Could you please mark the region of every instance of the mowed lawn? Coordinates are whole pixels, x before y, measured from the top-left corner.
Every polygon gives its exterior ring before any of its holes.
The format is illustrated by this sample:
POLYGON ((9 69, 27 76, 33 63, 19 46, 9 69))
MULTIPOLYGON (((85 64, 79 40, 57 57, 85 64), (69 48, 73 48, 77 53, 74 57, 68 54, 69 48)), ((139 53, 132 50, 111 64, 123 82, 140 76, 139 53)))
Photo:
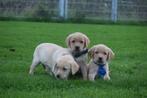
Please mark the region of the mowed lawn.
POLYGON ((147 98, 147 26, 115 25, 103 25, 81 24, 52 23, 27 22, 4 21, 0 21, 0 98, 147 98), (115 59, 111 61, 110 65, 111 75, 111 81, 106 81, 99 79, 94 82, 86 81, 82 80, 80 77, 75 79, 73 78, 67 81, 57 80, 45 73, 42 66, 37 66, 34 76, 29 76, 28 73, 31 62, 34 49, 38 44, 45 42, 55 43, 60 45, 66 47, 65 40, 68 34, 77 31, 83 32, 90 38, 91 42, 89 48, 95 44, 99 44, 102 43, 108 45, 114 51, 115 55, 115 59))

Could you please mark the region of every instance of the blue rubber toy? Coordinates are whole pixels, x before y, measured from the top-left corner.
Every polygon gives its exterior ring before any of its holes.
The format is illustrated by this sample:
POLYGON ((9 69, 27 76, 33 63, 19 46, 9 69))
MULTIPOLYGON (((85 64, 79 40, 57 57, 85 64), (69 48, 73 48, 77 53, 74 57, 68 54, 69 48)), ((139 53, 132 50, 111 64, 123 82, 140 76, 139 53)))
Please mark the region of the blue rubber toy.
POLYGON ((106 73, 106 71, 103 64, 100 64, 98 65, 99 67, 97 71, 97 75, 101 78, 103 78, 106 73))

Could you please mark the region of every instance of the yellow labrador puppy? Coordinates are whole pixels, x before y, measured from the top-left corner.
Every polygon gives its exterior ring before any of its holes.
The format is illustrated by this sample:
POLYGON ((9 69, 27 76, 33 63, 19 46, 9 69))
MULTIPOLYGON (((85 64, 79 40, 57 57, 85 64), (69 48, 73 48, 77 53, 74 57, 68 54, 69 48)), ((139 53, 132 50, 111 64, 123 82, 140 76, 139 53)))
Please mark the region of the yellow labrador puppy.
POLYGON ((89 51, 89 55, 91 59, 88 65, 88 76, 89 80, 90 80, 94 81, 96 76, 97 75, 105 80, 110 80, 109 72, 109 68, 108 61, 112 59, 114 56, 114 54, 112 50, 105 45, 101 44, 100 44, 93 46, 89 51))
POLYGON ((55 44, 49 43, 43 43, 39 45, 38 45, 35 50, 34 52, 32 64, 31 63, 29 74, 33 74, 34 73, 34 69, 39 63, 44 64, 42 65, 46 68, 46 72, 47 70, 51 75, 53 74, 56 78, 61 79, 66 79, 64 80, 68 79, 68 77, 70 73, 74 74, 79 70, 79 66, 75 61, 73 57, 66 48, 64 48, 55 44))
POLYGON ((87 59, 87 54, 88 50, 87 48, 90 42, 89 38, 84 34, 80 32, 76 32, 71 34, 66 38, 66 43, 70 52, 71 52, 76 61, 80 67, 80 70, 83 76, 83 79, 86 80, 87 80, 87 64, 86 66, 87 62, 86 63, 87 59))

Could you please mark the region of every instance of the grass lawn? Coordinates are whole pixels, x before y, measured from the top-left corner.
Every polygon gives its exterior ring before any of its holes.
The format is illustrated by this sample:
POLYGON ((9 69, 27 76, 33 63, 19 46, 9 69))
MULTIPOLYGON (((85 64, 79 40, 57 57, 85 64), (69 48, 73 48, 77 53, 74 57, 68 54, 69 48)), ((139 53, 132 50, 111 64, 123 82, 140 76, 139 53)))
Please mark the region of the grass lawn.
POLYGON ((102 25, 80 24, 73 24, 51 23, 24 22, 4 21, 0 21, 0 98, 147 98, 147 26, 142 26, 120 25, 102 25), (111 77, 111 81, 104 81, 100 79, 96 80, 95 82, 85 81, 81 79, 70 79, 69 81, 57 80, 44 72, 42 66, 37 66, 34 76, 29 76, 28 73, 31 62, 34 49, 38 44, 45 42, 50 42, 58 44, 62 46, 66 47, 65 40, 66 36, 70 33, 77 31, 83 32, 90 38, 91 42, 89 48, 95 44, 103 43, 110 46, 116 55, 115 59, 110 63, 111 77))

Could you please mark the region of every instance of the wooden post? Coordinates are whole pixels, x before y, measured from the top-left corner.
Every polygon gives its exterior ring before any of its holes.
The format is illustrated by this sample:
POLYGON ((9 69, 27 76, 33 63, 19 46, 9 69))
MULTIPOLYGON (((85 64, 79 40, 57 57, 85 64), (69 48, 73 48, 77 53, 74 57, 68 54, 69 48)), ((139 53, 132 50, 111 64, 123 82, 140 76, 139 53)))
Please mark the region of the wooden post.
POLYGON ((65 7, 64 11, 65 13, 65 17, 63 18, 67 19, 68 17, 68 0, 65 0, 65 7))

